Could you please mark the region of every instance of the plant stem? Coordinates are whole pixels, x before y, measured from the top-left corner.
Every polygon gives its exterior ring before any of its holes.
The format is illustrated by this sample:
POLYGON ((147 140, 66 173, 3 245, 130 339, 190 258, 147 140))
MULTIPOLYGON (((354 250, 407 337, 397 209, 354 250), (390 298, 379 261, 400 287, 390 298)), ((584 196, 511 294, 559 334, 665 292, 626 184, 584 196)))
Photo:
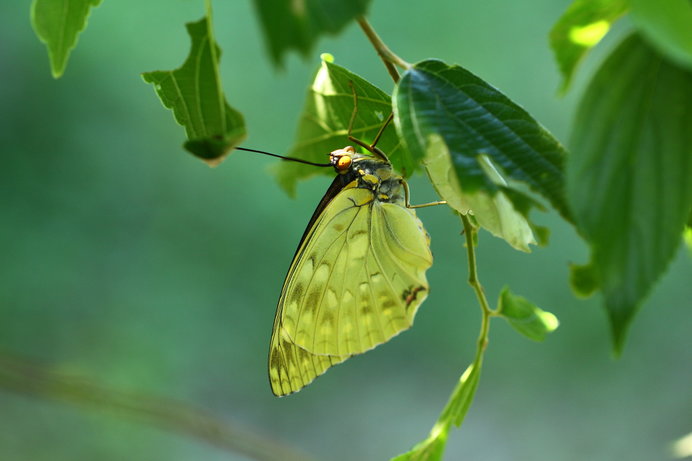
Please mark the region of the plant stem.
POLYGON ((469 285, 473 288, 481 308, 482 316, 482 323, 478 341, 477 358, 481 355, 487 345, 488 340, 489 322, 490 317, 496 314, 490 307, 483 288, 478 277, 475 250, 475 245, 474 238, 476 234, 476 230, 467 215, 460 215, 464 227, 464 231, 466 242, 469 274, 468 281, 469 285))
POLYGON ((241 454, 253 459, 267 461, 274 460, 307 461, 309 457, 270 438, 220 419, 204 410, 183 402, 158 396, 127 392, 105 388, 86 377, 64 374, 56 371, 51 367, 8 354, 0 349, 0 390, 14 392, 32 397, 64 402, 90 409, 109 413, 204 441, 230 453, 241 454))
POLYGON ((403 60, 389 49, 380 38, 364 16, 359 16, 357 20, 360 26, 382 60, 390 75, 396 84, 399 79, 399 75, 395 66, 397 65, 406 69, 410 68, 411 64, 403 60))

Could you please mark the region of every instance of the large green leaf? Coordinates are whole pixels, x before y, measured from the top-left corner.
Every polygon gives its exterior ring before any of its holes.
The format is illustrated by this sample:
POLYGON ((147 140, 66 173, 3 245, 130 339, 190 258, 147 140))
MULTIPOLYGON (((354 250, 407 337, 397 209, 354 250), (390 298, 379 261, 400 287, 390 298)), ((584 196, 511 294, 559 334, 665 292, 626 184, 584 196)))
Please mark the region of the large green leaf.
MULTIPOLYGON (((486 82, 459 66, 451 66, 436 60, 428 60, 416 64, 405 72, 396 89, 393 97, 397 127, 407 149, 416 161, 421 161, 431 149, 442 141, 454 167, 454 172, 465 193, 482 192, 493 196, 499 191, 504 191, 517 210, 525 214, 528 201, 523 193, 523 185, 544 196, 568 220, 569 213, 564 195, 563 164, 565 152, 562 146, 537 122, 523 109, 486 82)), ((442 197, 449 200, 453 197, 442 197)))
MULTIPOLYGON (((331 55, 323 55, 323 60, 308 91, 301 117, 295 142, 290 151, 291 156, 315 162, 326 162, 331 151, 352 144, 348 139, 348 127, 354 108, 353 90, 357 95, 358 108, 351 135, 370 144, 391 113, 391 97, 386 93, 359 76, 333 63, 331 55)), ((333 169, 317 168, 296 163, 282 162, 275 169, 281 186, 293 195, 297 180, 319 173, 335 174, 333 169)), ((412 171, 413 165, 404 152, 393 126, 387 128, 378 143, 378 147, 386 153, 396 168, 402 173, 406 174, 412 171)))
POLYGON ((31 19, 34 30, 38 37, 47 46, 53 77, 58 78, 64 73, 70 53, 76 45, 78 34, 85 28, 91 7, 97 7, 102 0, 34 0, 31 10, 31 19))
POLYGON ((599 42, 608 31, 612 23, 625 13, 628 6, 626 0, 575 0, 555 24, 550 33, 550 43, 563 78, 560 91, 565 91, 568 87, 579 63, 589 50, 599 42))
POLYGON ((211 21, 211 11, 206 16, 197 22, 185 24, 192 41, 190 53, 181 67, 172 71, 159 71, 147 72, 142 75, 145 81, 153 84, 164 106, 172 110, 177 121, 185 128, 188 140, 184 145, 186 149, 212 166, 218 164, 232 148, 238 145, 247 135, 242 115, 227 103, 221 84, 219 73, 220 50, 214 39, 211 21))
POLYGON ((629 0, 631 7, 631 14, 633 21, 643 33, 654 45, 662 53, 682 66, 692 69, 692 0, 665 0, 661 1, 641 0, 629 0))
POLYGON ((284 56, 292 48, 307 57, 319 36, 327 34, 334 35, 338 33, 352 20, 358 16, 364 15, 370 0, 255 0, 255 7, 261 23, 271 56, 276 64, 282 64, 284 56))
POLYGON ((581 288, 588 293, 596 283, 605 296, 605 306, 609 314, 616 351, 621 350, 627 327, 642 300, 666 268, 681 240, 681 236, 692 205, 692 73, 674 65, 654 51, 638 34, 626 39, 605 62, 590 83, 576 116, 571 145, 572 155, 567 166, 569 199, 580 231, 591 248, 591 262, 587 268, 579 267, 574 279, 588 282, 581 288))

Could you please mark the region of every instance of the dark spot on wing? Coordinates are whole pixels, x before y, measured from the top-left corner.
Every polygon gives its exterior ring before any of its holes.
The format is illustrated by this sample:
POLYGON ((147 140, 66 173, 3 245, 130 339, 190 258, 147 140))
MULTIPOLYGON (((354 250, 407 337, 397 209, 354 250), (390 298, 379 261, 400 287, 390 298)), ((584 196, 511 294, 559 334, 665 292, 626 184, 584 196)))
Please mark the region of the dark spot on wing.
POLYGON ((407 289, 403 292, 402 297, 407 307, 409 307, 417 297, 418 293, 425 290, 426 288, 422 286, 412 287, 407 289))

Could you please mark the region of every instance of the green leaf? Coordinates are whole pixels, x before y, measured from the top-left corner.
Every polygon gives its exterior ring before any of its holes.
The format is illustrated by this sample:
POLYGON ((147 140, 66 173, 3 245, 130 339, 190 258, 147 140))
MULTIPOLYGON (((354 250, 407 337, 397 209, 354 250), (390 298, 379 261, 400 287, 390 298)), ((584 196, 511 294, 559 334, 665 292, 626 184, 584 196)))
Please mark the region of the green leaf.
POLYGON ((689 253, 690 257, 692 257, 692 227, 686 227, 684 231, 683 236, 684 241, 689 253))
POLYGON ((416 445, 410 451, 395 457, 390 461, 438 461, 442 459, 449 431, 452 424, 460 426, 472 402, 478 385, 482 363, 480 354, 474 363, 469 366, 462 375, 444 409, 427 438, 416 445))
POLYGON ((499 298, 497 310, 500 315, 508 321, 515 330, 532 340, 537 341, 543 341, 548 333, 553 332, 559 325, 558 319, 551 313, 541 309, 526 299, 511 293, 508 287, 504 287, 499 298))
POLYGON ((165 107, 172 109, 177 122, 185 128, 188 140, 183 146, 190 152, 213 166, 221 162, 228 152, 246 137, 246 130, 242 115, 228 104, 225 98, 219 75, 219 67, 220 51, 214 39, 211 21, 211 11, 207 16, 196 22, 185 24, 192 41, 190 53, 181 67, 172 71, 155 71, 142 74, 144 80, 152 84, 165 107))
POLYGON ((596 45, 607 33, 614 22, 628 10, 627 0, 575 0, 555 24, 550 32, 550 44, 563 78, 560 90, 562 92, 566 91, 571 81, 579 63, 590 49, 596 45))
MULTIPOLYGON (((435 147, 442 140, 451 159, 457 179, 466 194, 480 192, 493 196, 500 190, 513 190, 521 193, 525 185, 545 197, 568 220, 569 213, 564 196, 563 164, 566 153, 561 145, 537 122, 524 110, 486 82, 459 66, 451 66, 436 60, 428 60, 416 64, 405 72, 396 88, 393 99, 395 106, 395 122, 406 147, 416 161, 421 161, 429 151, 431 144, 435 147), (504 179, 498 181, 498 175, 504 179)), ((513 201, 516 195, 506 194, 518 211, 524 211, 525 200, 518 204, 513 201)))
MULTIPOLYGON (((495 236, 503 239, 514 248, 526 252, 530 251, 529 244, 536 244, 531 225, 524 215, 516 210, 509 198, 502 190, 497 192, 494 196, 483 191, 477 191, 473 193, 466 193, 463 189, 454 170, 449 151, 443 139, 438 135, 432 135, 429 140, 428 147, 424 161, 427 173, 439 196, 447 200, 448 205, 461 214, 472 214, 477 225, 486 229, 495 236)), ((498 183, 507 186, 504 180, 490 164, 488 174, 498 183)))
POLYGON ((680 242, 680 237, 692 206, 692 165, 690 148, 692 141, 692 73, 672 64, 657 53, 637 34, 624 40, 602 66, 592 80, 578 110, 573 131, 572 152, 567 167, 569 197, 579 230, 590 246, 592 274, 605 297, 605 306, 609 314, 616 353, 621 350, 627 327, 643 299, 666 268, 680 242))
POLYGON ((391 459, 391 461, 442 461, 448 434, 448 429, 444 431, 440 431, 436 436, 431 436, 414 446, 410 451, 397 456, 391 459))
POLYGON ((640 0, 630 0, 632 20, 642 33, 659 51, 678 64, 692 70, 692 0, 670 0, 662 1, 640 0))
MULTIPOLYGON (((331 151, 353 143, 348 140, 348 127, 354 108, 354 89, 358 97, 358 108, 354 122, 352 133, 354 137, 369 143, 373 140, 391 112, 391 97, 386 93, 362 78, 344 68, 333 63, 330 55, 324 54, 322 62, 308 91, 300 121, 296 140, 288 155, 315 162, 326 162, 331 151)), ((334 174, 333 169, 318 168, 295 163, 281 162, 275 169, 279 182, 283 188, 293 196, 297 180, 321 173, 334 174)), ((387 154, 397 170, 405 175, 410 174, 413 168, 413 164, 404 151, 393 127, 387 127, 377 145, 387 154)))
POLYGON ((51 71, 54 78, 59 78, 64 73, 70 53, 75 48, 78 35, 86 26, 91 7, 99 6, 101 0, 34 0, 31 9, 31 20, 34 30, 41 42, 45 43, 47 48, 51 65, 51 71))
POLYGON ((292 48, 307 57, 320 35, 336 35, 351 21, 357 17, 365 14, 370 0, 255 0, 255 7, 261 23, 271 56, 275 64, 282 65, 285 54, 292 48))
POLYGON ((577 296, 586 298, 594 294, 599 288, 597 277, 597 275, 590 265, 584 265, 570 264, 570 285, 577 296))

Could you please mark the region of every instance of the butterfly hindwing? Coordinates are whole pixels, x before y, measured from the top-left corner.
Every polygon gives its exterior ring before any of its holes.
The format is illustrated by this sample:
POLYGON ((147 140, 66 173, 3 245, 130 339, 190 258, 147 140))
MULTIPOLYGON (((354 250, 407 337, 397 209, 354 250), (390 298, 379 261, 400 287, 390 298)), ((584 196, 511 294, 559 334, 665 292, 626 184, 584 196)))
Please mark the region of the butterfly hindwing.
POLYGON ((402 199, 392 203, 380 200, 372 189, 357 187, 358 181, 346 185, 328 202, 323 201, 305 233, 287 275, 278 305, 271 342, 269 371, 273 393, 283 395, 299 390, 331 366, 372 348, 411 326, 417 309, 427 295, 428 288, 425 272, 432 263, 427 234, 414 211, 405 207, 402 199))

